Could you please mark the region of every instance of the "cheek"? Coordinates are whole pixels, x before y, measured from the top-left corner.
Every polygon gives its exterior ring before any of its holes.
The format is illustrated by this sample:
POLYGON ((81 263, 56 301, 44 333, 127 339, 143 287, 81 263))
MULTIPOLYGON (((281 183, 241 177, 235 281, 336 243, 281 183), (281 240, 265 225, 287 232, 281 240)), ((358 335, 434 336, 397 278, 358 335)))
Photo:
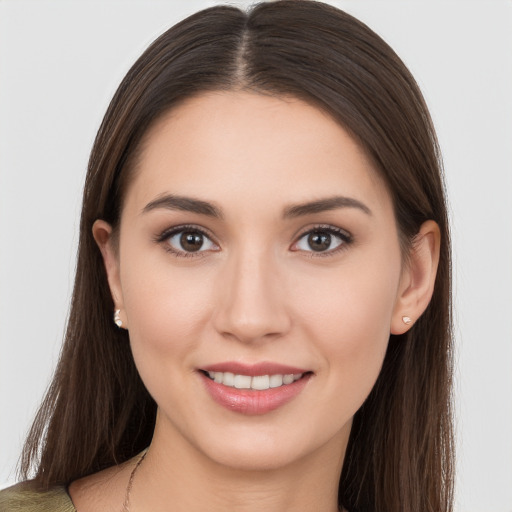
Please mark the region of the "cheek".
POLYGON ((127 254, 121 269, 121 277, 123 297, 134 354, 138 352, 146 358, 163 357, 169 355, 175 357, 184 354, 197 345, 212 303, 211 293, 208 287, 208 276, 194 274, 194 279, 190 279, 190 272, 169 265, 166 254, 153 258, 138 258, 136 254, 127 254), (139 351, 138 347, 145 349, 139 351))
POLYGON ((183 400, 181 389, 183 388, 184 369, 190 369, 195 367, 193 357, 200 345, 212 302, 209 290, 205 283, 205 277, 191 280, 188 272, 171 267, 168 263, 147 260, 143 261, 126 259, 121 274, 123 285, 123 296, 128 322, 131 348, 136 366, 144 384, 157 403, 165 410, 174 410, 183 400))
POLYGON ((336 337, 343 332, 348 336, 356 338, 364 332, 368 333, 385 331, 389 334, 391 316, 395 305, 400 276, 400 265, 395 258, 390 257, 388 266, 384 269, 367 258, 359 260, 355 258, 346 265, 342 264, 331 272, 320 275, 311 276, 310 281, 302 279, 303 285, 301 290, 296 290, 298 296, 302 297, 300 308, 300 313, 310 319, 312 323, 321 325, 328 337, 336 337))
MULTIPOLYGON (((379 374, 388 344, 392 314, 394 308, 400 275, 400 264, 389 265, 385 268, 366 259, 339 267, 338 271, 305 287, 300 295, 303 299, 297 306, 309 339, 315 340, 318 356, 330 370, 328 374, 332 388, 342 388, 345 399, 353 401, 353 406, 356 411, 369 393, 379 374)), ((389 262, 399 262, 400 259, 390 257, 389 262)))

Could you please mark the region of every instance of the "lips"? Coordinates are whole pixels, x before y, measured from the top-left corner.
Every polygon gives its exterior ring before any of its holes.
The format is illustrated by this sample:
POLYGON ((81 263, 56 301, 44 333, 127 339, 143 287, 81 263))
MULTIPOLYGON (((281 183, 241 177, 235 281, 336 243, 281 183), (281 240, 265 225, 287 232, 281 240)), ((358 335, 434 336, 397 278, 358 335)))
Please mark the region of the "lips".
POLYGON ((246 365, 235 362, 226 362, 205 367, 200 370, 200 374, 207 390, 214 401, 231 411, 251 415, 265 414, 284 405, 297 396, 304 388, 313 372, 304 369, 268 362, 264 362, 252 365, 246 365))

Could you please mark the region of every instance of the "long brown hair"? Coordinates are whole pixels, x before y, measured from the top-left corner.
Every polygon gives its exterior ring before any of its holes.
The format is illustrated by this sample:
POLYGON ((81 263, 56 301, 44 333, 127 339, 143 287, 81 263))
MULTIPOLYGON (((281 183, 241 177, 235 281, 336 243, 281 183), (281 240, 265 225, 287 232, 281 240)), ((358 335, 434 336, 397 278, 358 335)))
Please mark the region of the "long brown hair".
POLYGON ((140 57, 123 80, 108 109, 92 149, 84 191, 76 276, 65 341, 55 376, 29 434, 20 466, 24 479, 34 467, 36 480, 43 487, 73 480, 131 458, 151 442, 157 407, 138 376, 131 354, 126 331, 117 329, 112 320, 113 307, 102 259, 91 232, 93 222, 100 217, 117 227, 125 189, 144 134, 157 119, 184 99, 208 90, 246 90, 264 94, 296 96, 328 112, 360 143, 388 185, 405 254, 423 222, 431 218, 439 224, 442 238, 440 261, 433 297, 425 313, 405 335, 391 336, 383 368, 371 394, 355 416, 339 486, 339 504, 352 512, 446 512, 452 509, 453 479, 453 448, 451 406, 452 344, 451 337, 450 245, 439 149, 429 113, 413 77, 391 48, 367 26, 336 8, 309 0, 286 0, 256 5, 247 13, 233 7, 213 7, 191 16, 164 33, 140 57))

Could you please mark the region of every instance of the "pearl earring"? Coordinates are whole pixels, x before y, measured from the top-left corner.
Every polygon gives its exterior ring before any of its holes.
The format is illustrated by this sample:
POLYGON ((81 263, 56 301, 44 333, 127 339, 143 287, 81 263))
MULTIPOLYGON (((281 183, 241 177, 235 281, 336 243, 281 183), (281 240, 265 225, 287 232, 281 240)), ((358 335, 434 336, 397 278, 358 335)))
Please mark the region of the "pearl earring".
POLYGON ((410 317, 406 316, 404 316, 403 315, 402 320, 406 325, 410 325, 412 321, 410 317))
POLYGON ((116 324, 118 328, 121 328, 123 323, 120 317, 120 309, 116 309, 118 310, 115 310, 113 320, 114 318, 114 323, 116 324))

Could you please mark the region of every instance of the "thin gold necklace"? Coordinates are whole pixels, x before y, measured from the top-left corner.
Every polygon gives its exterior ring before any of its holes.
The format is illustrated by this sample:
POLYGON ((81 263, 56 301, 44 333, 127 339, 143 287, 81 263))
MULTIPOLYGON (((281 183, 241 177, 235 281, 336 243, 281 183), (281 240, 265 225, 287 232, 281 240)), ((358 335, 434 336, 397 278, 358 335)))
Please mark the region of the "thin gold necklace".
POLYGON ((123 505, 122 512, 130 512, 129 507, 131 489, 132 489, 134 478, 137 471, 145 457, 147 453, 146 449, 139 459, 131 473, 129 479, 127 487, 125 492, 125 496, 123 505))

